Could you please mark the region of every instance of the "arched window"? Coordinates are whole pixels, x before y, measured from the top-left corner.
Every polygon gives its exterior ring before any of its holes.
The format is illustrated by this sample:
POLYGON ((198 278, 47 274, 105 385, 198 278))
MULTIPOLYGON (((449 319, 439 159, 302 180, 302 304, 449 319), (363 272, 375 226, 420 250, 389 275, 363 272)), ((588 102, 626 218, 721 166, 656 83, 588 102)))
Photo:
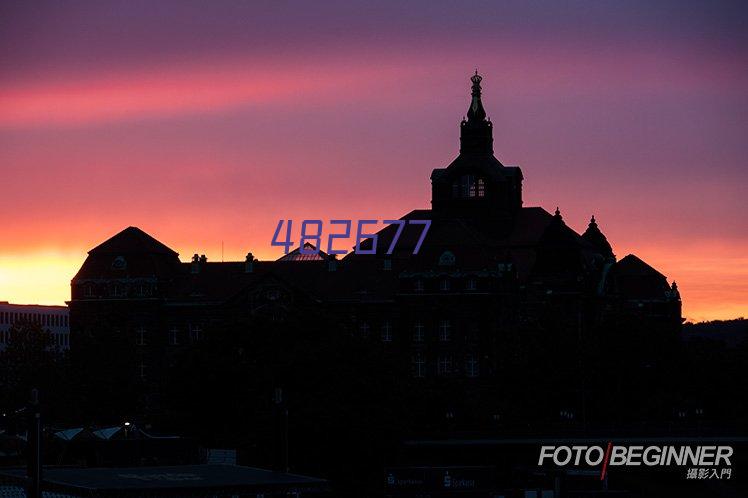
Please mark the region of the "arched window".
POLYGON ((453 185, 453 196, 459 198, 483 198, 486 194, 486 183, 484 178, 473 175, 462 175, 453 185))

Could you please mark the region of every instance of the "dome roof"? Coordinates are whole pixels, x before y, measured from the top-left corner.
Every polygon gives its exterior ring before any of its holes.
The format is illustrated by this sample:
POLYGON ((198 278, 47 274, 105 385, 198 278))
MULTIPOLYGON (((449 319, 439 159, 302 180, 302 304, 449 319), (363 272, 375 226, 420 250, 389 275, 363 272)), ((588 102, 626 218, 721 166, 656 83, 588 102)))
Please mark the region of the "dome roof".
POLYGON ((615 257, 612 248, 604 234, 600 230, 593 215, 588 226, 587 230, 583 233, 582 237, 600 252, 603 256, 613 258, 615 257))

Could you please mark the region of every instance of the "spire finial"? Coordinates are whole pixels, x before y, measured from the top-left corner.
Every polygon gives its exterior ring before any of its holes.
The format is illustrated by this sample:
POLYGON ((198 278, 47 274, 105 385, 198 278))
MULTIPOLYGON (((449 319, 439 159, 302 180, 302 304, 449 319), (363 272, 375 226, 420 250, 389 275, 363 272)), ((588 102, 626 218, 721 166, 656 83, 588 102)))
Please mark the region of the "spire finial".
POLYGON ((556 217, 560 217, 560 210, 558 206, 557 206, 554 214, 555 214, 556 217))
POLYGON ((474 75, 470 79, 472 83, 471 94, 472 99, 470 107, 467 114, 468 121, 472 122, 477 121, 484 121, 486 117, 486 114, 481 101, 481 88, 480 84, 483 78, 478 73, 477 68, 474 75))

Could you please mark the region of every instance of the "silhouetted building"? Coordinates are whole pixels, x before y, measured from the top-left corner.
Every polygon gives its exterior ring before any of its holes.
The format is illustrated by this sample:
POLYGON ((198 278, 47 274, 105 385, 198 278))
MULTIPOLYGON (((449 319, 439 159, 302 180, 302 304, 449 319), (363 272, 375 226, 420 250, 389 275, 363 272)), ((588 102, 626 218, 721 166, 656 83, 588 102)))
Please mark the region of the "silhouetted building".
POLYGON ((256 261, 250 252, 243 262, 209 262, 205 256, 195 255, 190 262, 181 262, 177 253, 134 226, 129 227, 90 251, 87 259, 71 283, 71 316, 73 340, 78 335, 125 337, 137 349, 132 373, 148 383, 159 383, 171 351, 200 340, 214 328, 242 316, 264 316, 276 320, 309 309, 323 309, 337 318, 343 331, 370 337, 409 363, 412 377, 432 380, 457 379, 470 383, 532 368, 532 362, 521 359, 540 348, 574 351, 579 341, 604 342, 605 324, 620 317, 633 317, 660 336, 673 337, 681 325, 680 298, 675 284, 632 254, 618 261, 594 217, 582 236, 567 225, 558 209, 552 215, 540 207, 522 206, 522 171, 517 166, 506 166, 494 156, 492 130, 481 100, 481 76, 473 75, 471 103, 466 117, 460 124, 460 153, 447 167, 432 170, 432 208, 413 210, 401 219, 431 220, 432 226, 417 255, 412 254, 423 227, 407 224, 392 255, 384 254, 397 230, 391 225, 378 233, 378 251, 375 255, 349 254, 339 261, 323 253, 308 257, 297 250, 275 261, 256 261))
POLYGON ((26 322, 37 324, 49 335, 51 346, 62 351, 68 350, 70 346, 69 335, 70 330, 68 308, 64 306, 31 305, 13 304, 6 302, 0 302, 0 351, 5 349, 10 339, 9 334, 10 329, 17 323, 26 322))
MULTIPOLYGON (((240 498, 303 496, 325 492, 328 486, 325 480, 300 475, 274 472, 262 469, 229 465, 190 465, 147 467, 97 468, 44 468, 42 487, 44 495, 65 498, 88 497, 102 498, 107 497, 190 497, 194 498, 235 497, 240 498)), ((25 497, 23 487, 25 476, 24 470, 7 469, 0 472, 0 492, 2 496, 25 497)))

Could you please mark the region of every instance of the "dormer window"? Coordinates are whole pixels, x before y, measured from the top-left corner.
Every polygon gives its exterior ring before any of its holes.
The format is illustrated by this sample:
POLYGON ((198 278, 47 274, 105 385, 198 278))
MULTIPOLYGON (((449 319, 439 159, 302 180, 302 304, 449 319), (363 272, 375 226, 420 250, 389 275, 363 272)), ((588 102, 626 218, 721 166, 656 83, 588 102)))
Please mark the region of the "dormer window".
POLYGON ((486 189, 485 179, 474 175, 463 175, 453 185, 453 196, 457 198, 481 198, 485 197, 486 189))

